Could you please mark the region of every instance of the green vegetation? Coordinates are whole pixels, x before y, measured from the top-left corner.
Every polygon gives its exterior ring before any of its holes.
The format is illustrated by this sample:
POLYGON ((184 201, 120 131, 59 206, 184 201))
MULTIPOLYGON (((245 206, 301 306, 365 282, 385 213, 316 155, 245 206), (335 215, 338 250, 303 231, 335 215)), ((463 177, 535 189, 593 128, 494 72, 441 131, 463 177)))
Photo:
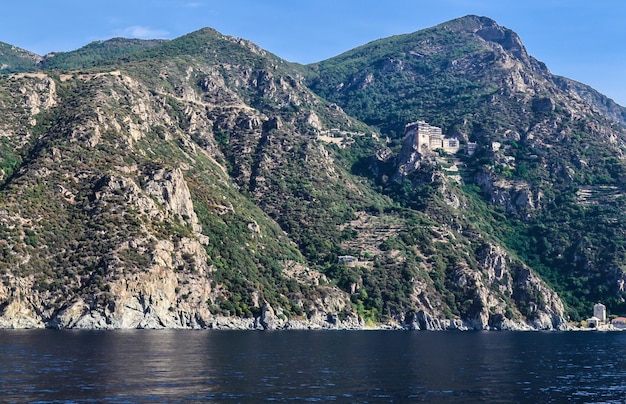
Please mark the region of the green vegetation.
POLYGON ((310 67, 318 73, 310 82, 311 87, 324 97, 339 104, 350 114, 369 124, 380 128, 382 132, 397 138, 403 134, 404 125, 419 118, 427 119, 430 123, 442 126, 454 123, 447 111, 456 110, 455 115, 468 116, 483 112, 482 102, 498 91, 497 87, 484 85, 448 71, 449 60, 461 55, 465 57, 480 52, 481 48, 473 41, 442 27, 437 27, 413 34, 396 36, 374 42, 310 67), (445 52, 429 55, 418 47, 424 42, 441 44, 445 52))
POLYGON ((112 40, 92 43, 75 51, 53 55, 41 61, 15 49, 0 48, 1 62, 10 66, 5 72, 42 70, 47 76, 0 76, 0 177, 0 267, 6 286, 14 276, 30 278, 53 312, 66 303, 65 296, 82 296, 95 307, 116 307, 110 283, 145 270, 156 262, 169 262, 181 282, 175 289, 180 302, 191 297, 185 283, 201 276, 211 284, 211 297, 202 303, 214 313, 247 317, 258 316, 265 301, 287 318, 306 316, 324 308, 324 298, 333 292, 349 303, 339 317, 355 313, 368 324, 410 316, 423 307, 440 317, 472 319, 484 314, 531 320, 549 303, 539 289, 525 283, 531 269, 562 297, 571 320, 583 319, 596 301, 603 301, 613 314, 626 314, 626 295, 620 285, 626 270, 626 217, 621 209, 626 199, 625 128, 586 107, 581 109, 540 64, 515 47, 515 36, 498 43, 498 27, 479 17, 469 17, 420 32, 379 40, 313 66, 297 66, 283 61, 245 41, 204 29, 171 41, 112 40), (401 176, 398 169, 405 124, 424 119, 465 144, 477 142, 475 155, 434 153, 421 159, 414 172, 401 176), (507 269, 503 274, 488 273, 485 255, 493 247, 503 248, 507 269), (193 223, 182 196, 188 191, 198 223, 193 223), (202 240, 201 261, 184 246, 202 240), (341 145, 322 141, 329 132, 345 138, 341 145), (174 172, 183 178, 179 189, 171 190, 174 172), (343 254, 360 258, 354 263, 338 262, 343 254), (304 274, 299 277, 286 269, 295 266, 304 274), (479 36, 485 27, 495 31, 488 35, 479 36), (448 169, 459 168, 453 179, 448 169), (116 70, 121 74, 96 74, 116 70))
POLYGON ((2 42, 0 42, 0 74, 15 73, 35 70, 39 57, 36 55, 27 51, 2 42))
MULTIPOLYGON (((602 301, 615 313, 625 312, 624 293, 618 291, 615 281, 623 271, 623 215, 619 207, 625 188, 626 166, 620 156, 624 151, 601 134, 611 132, 626 139, 624 129, 601 117, 594 117, 605 130, 585 118, 572 120, 561 103, 548 95, 547 90, 533 98, 493 85, 499 80, 506 80, 508 72, 497 63, 498 51, 476 41, 464 28, 464 24, 475 24, 475 18, 466 18, 408 35, 397 36, 373 42, 334 58, 309 66, 316 74, 308 76, 311 87, 324 97, 339 104, 346 111, 391 136, 391 147, 398 151, 405 123, 421 119, 442 127, 445 133, 464 137, 483 146, 472 158, 464 158, 466 187, 460 191, 473 203, 463 211, 471 214, 473 226, 509 248, 510 252, 539 273, 563 298, 572 320, 589 315, 593 302, 602 301), (469 185, 480 172, 498 178, 527 183, 532 193, 543 195, 538 208, 533 210, 504 209, 491 203, 489 194, 469 185), (576 193, 584 188, 591 199, 585 202, 576 193), (504 146, 497 152, 489 150, 495 140, 504 146), (520 113, 520 106, 528 105, 524 113, 520 113)), ((458 223, 458 219, 447 218, 436 201, 440 184, 428 181, 430 166, 420 170, 419 178, 379 182, 382 176, 393 176, 394 167, 379 163, 378 174, 370 180, 379 183, 379 190, 407 208, 428 213, 441 219, 458 223)), ((354 165, 358 173, 367 176, 371 160, 365 159, 354 165)), ((440 262, 434 262, 433 268, 447 267, 444 251, 439 253, 440 262)), ((442 288, 453 292, 453 285, 449 283, 442 288)), ((453 311, 459 311, 458 306, 450 305, 453 311)), ((435 276, 437 284, 442 276, 435 276)))
POLYGON ((37 66, 43 70, 68 70, 83 69, 111 63, 142 51, 162 44, 165 40, 148 40, 117 38, 104 41, 95 41, 75 51, 55 53, 44 58, 37 66))

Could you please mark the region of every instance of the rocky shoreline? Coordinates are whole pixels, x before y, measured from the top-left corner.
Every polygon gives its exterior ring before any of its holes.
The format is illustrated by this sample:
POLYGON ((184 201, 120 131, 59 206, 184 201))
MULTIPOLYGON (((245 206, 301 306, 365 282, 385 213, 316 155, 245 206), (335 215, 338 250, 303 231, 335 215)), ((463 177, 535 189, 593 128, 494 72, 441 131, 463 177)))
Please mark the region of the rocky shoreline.
POLYGON ((581 328, 573 327, 560 320, 548 324, 538 323, 528 324, 501 318, 486 326, 481 323, 456 319, 437 319, 422 310, 410 313, 404 317, 384 323, 376 324, 364 321, 353 314, 340 318, 339 314, 317 312, 309 318, 290 319, 276 314, 270 307, 265 306, 259 316, 250 318, 216 315, 208 313, 171 313, 165 317, 161 314, 149 311, 135 318, 112 316, 96 311, 85 310, 85 307, 73 307, 55 316, 47 322, 25 313, 5 313, 0 318, 0 329, 73 329, 96 330, 151 329, 185 329, 240 330, 406 330, 429 331, 538 331, 542 330, 559 331, 584 330, 581 328))

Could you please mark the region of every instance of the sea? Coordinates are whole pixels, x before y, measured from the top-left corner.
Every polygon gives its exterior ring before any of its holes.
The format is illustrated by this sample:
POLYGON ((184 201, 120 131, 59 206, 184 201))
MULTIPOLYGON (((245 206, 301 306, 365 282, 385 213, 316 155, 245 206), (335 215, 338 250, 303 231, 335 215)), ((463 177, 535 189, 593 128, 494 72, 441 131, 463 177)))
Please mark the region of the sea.
POLYGON ((422 402, 486 403, 527 402, 532 403, 591 402, 626 402, 626 332, 524 332, 502 331, 479 332, 375 331, 294 331, 155 330, 96 331, 54 330, 2 330, 0 334, 0 402, 71 403, 247 403, 278 402, 407 403, 422 402))

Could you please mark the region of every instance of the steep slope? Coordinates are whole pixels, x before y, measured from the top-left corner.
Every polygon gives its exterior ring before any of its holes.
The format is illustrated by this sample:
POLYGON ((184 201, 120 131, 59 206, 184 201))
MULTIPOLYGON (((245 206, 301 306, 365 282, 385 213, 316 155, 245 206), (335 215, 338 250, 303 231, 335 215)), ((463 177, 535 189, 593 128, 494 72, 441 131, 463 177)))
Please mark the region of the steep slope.
POLYGON ((20 48, 1 42, 0 43, 0 74, 20 72, 27 71, 31 71, 35 69, 37 64, 42 58, 38 55, 20 48))
MULTIPOLYGON (((442 38, 431 35, 416 56, 409 50, 387 64, 388 41, 402 43, 401 36, 365 48, 312 69, 287 63, 249 42, 206 29, 143 49, 133 48, 120 59, 112 54, 100 60, 97 68, 0 76, 0 107, 6 112, 0 121, 2 184, 0 188, 0 267, 3 271, 0 304, 2 326, 95 327, 360 327, 381 322, 397 327, 428 329, 459 328, 563 328, 566 309, 554 290, 561 278, 549 286, 535 272, 545 268, 529 258, 536 245, 521 245, 547 201, 554 205, 557 197, 538 185, 552 180, 553 170, 536 150, 561 113, 533 82, 551 77, 544 67, 527 55, 514 35, 488 20, 473 17, 449 23, 442 38), (464 144, 475 140, 479 145, 473 159, 421 153, 403 137, 405 124, 422 117, 442 126, 464 144), (503 143, 515 139, 516 158, 527 162, 526 170, 508 167, 513 143, 499 152, 490 146, 497 140, 503 143), (422 73, 407 68, 401 57, 415 56, 422 73), (316 90, 336 103, 326 102, 304 85, 310 79, 316 90), (380 129, 375 129, 346 114, 343 108, 380 129), (509 113, 527 107, 534 117, 509 113), (477 55, 486 58, 481 66, 469 60, 477 55), (371 98, 376 109, 356 103, 371 98), (452 57, 468 58, 463 68, 452 57), (446 104, 431 92, 451 97, 446 104), (485 196, 479 195, 472 183, 481 185, 485 196), (450 173, 465 163, 460 176, 450 173), (527 65, 538 78, 529 79, 527 65), (481 81, 468 78, 471 69, 481 81)), ((574 108, 566 100, 559 104, 579 126, 606 129, 582 98, 574 108)), ((593 144, 603 148, 607 133, 593 144)), ((603 173, 585 170, 586 177, 603 173)))
MULTIPOLYGON (((176 57, 144 60, 109 72, 54 74, 37 73, 2 76, 2 106, 8 112, 2 120, 3 148, 2 221, 3 325, 10 326, 101 327, 205 327, 215 325, 215 317, 236 315, 251 319, 236 326, 272 327, 300 317, 316 326, 329 325, 326 314, 341 312, 348 297, 332 286, 317 286, 326 279, 317 270, 309 268, 294 242, 244 194, 261 187, 262 175, 277 168, 268 165, 271 155, 264 152, 264 142, 280 141, 285 147, 278 157, 288 160, 296 154, 304 171, 312 173, 329 158, 310 133, 297 133, 296 126, 311 120, 320 126, 327 108, 310 93, 272 71, 223 63, 176 57), (319 105, 321 119, 312 110, 298 111, 289 103, 299 103, 302 96, 319 105), (235 148, 241 156, 225 156, 221 149, 235 148), (245 83, 246 90, 237 94, 235 80, 245 83), (273 103, 262 111, 250 104, 273 103), (230 178, 226 166, 243 174, 230 178)), ((304 178, 291 179, 287 186, 299 189, 304 178)), ((338 180, 331 178, 324 182, 322 175, 319 181, 334 187, 338 180)), ((347 128, 353 120, 341 114, 347 128)), ((350 321, 349 310, 341 320, 350 321)))
MULTIPOLYGON (((495 112, 499 120, 508 121, 520 118, 508 110, 520 104, 531 107, 533 100, 540 103, 542 97, 548 97, 560 103, 571 104, 578 110, 585 111, 593 108, 612 117, 623 124, 624 109, 586 86, 551 74, 545 65, 528 55, 519 37, 512 31, 485 17, 468 16, 420 31, 378 40, 309 67, 318 73, 310 81, 311 87, 329 100, 338 102, 346 111, 368 123, 384 128, 385 132, 402 136, 404 125, 418 116, 440 126, 459 125, 459 119, 477 117, 484 121, 495 112)), ((525 120, 510 123, 518 125, 529 125, 525 120)), ((531 108, 526 108, 530 115, 536 112, 531 108)))
POLYGON ((579 98, 603 115, 626 127, 626 108, 619 105, 609 98, 595 90, 589 86, 564 77, 555 76, 553 78, 556 84, 564 91, 570 93, 575 97, 579 98))
POLYGON ((528 55, 519 37, 513 32, 484 17, 468 16, 423 31, 376 41, 310 67, 318 74, 310 78, 310 86, 322 96, 337 103, 347 112, 391 136, 391 148, 400 156, 375 165, 369 175, 405 206, 416 206, 414 198, 433 186, 423 171, 445 172, 446 165, 462 168, 459 181, 464 185, 453 191, 456 198, 480 199, 489 203, 473 221, 544 277, 566 300, 570 317, 576 319, 590 314, 592 304, 599 300, 606 302, 614 314, 624 313, 624 227, 626 220, 619 206, 624 202, 625 142, 624 109, 587 86, 551 74, 545 65, 528 55), (444 135, 460 141, 463 151, 455 158, 443 163, 410 148, 400 151, 405 124, 418 120, 424 120, 443 129, 444 135), (405 192, 397 184, 404 179, 414 187, 405 192), (396 171, 407 164, 419 169, 414 172, 396 171), (464 151, 469 144, 474 148, 471 157, 464 151))

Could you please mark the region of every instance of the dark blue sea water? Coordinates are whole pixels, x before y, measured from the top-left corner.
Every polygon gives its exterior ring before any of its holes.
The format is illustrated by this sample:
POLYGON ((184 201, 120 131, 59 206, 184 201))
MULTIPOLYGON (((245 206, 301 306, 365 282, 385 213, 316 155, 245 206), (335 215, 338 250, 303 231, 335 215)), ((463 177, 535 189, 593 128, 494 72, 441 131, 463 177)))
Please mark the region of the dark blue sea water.
POLYGON ((586 332, 415 332, 389 331, 283 331, 269 332, 247 331, 89 331, 0 331, 0 402, 202 402, 354 402, 358 403, 399 402, 626 402, 626 333, 586 332))

